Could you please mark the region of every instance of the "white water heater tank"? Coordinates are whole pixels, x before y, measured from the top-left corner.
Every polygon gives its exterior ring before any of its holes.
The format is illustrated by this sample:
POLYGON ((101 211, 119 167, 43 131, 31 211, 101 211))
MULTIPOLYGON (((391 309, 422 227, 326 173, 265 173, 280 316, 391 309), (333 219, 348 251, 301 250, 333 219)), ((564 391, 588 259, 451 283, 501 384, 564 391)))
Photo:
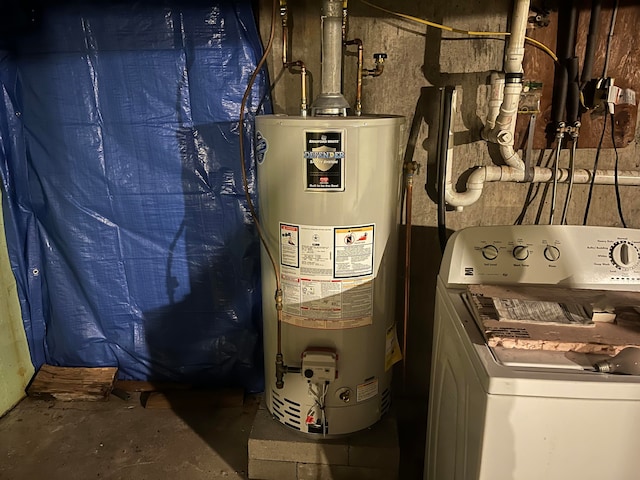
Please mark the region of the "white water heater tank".
POLYGON ((284 375, 284 388, 276 388, 277 316, 273 298, 277 283, 272 264, 262 248, 263 320, 266 380, 265 395, 268 409, 279 422, 307 434, 338 435, 351 433, 368 427, 378 421, 390 405, 391 366, 397 358, 397 342, 395 336, 395 307, 398 216, 402 175, 400 134, 404 119, 390 116, 334 117, 297 117, 272 115, 256 117, 256 148, 258 167, 259 214, 267 243, 277 262, 283 295, 281 342, 285 365, 296 369, 284 375))

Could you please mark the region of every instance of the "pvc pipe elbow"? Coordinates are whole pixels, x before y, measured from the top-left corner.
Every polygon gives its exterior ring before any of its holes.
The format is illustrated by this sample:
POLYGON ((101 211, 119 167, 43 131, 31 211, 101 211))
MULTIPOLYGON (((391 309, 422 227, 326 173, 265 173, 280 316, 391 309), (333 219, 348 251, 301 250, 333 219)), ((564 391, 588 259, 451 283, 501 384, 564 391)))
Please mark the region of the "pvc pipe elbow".
POLYGON ((524 171, 525 167, 524 163, 518 154, 514 149, 512 143, 510 144, 500 144, 500 153, 502 158, 507 165, 515 169, 524 171))
POLYGON ((449 205, 455 207, 457 211, 461 211, 464 206, 469 206, 478 201, 482 193, 485 181, 485 173, 486 167, 479 167, 470 175, 466 185, 466 191, 462 192, 456 192, 451 181, 447 181, 445 187, 445 202, 449 205))

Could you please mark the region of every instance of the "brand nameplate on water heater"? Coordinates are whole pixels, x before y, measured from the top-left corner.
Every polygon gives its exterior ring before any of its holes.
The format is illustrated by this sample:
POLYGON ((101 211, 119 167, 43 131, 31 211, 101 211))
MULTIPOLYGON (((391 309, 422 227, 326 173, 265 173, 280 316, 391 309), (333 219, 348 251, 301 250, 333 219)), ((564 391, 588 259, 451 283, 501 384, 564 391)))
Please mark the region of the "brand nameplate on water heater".
POLYGON ((306 166, 306 190, 343 191, 344 163, 345 154, 343 148, 343 136, 342 132, 330 131, 322 132, 306 132, 304 159, 306 166))

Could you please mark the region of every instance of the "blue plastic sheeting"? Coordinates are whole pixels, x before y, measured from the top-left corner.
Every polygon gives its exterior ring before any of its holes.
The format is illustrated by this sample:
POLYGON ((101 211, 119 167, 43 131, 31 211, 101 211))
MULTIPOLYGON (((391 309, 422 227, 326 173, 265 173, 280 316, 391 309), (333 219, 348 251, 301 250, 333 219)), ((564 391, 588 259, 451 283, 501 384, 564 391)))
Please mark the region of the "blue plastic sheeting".
MULTIPOLYGON (((263 388, 259 266, 259 243, 249 214, 241 180, 238 122, 242 95, 262 51, 250 2, 246 1, 219 3, 103 3, 87 6, 66 4, 42 11, 38 28, 5 42, 0 55, 0 158, 6 233, 33 362, 67 366, 119 366, 121 378, 187 382, 219 386, 241 386, 253 392, 263 388)), ((251 139, 252 114, 245 135, 250 193, 256 201, 251 139)), ((259 76, 249 103, 255 113, 268 87, 265 73, 259 76)))

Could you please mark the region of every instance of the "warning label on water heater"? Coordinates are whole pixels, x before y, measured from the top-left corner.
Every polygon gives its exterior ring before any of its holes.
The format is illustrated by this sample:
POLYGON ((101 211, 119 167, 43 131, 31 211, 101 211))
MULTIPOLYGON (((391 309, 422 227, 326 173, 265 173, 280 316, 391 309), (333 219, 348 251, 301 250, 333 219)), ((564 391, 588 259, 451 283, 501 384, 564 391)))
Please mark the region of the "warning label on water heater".
POLYGON ((306 132, 306 138, 304 156, 304 160, 306 164, 306 190, 344 191, 343 179, 344 175, 344 161, 345 153, 343 149, 343 133, 339 131, 326 131, 322 132, 306 132))
POLYGON ((280 223, 280 252, 281 280, 283 292, 283 321, 292 324, 309 328, 328 329, 352 328, 372 324, 373 298, 374 225, 344 227, 299 225, 280 223))

